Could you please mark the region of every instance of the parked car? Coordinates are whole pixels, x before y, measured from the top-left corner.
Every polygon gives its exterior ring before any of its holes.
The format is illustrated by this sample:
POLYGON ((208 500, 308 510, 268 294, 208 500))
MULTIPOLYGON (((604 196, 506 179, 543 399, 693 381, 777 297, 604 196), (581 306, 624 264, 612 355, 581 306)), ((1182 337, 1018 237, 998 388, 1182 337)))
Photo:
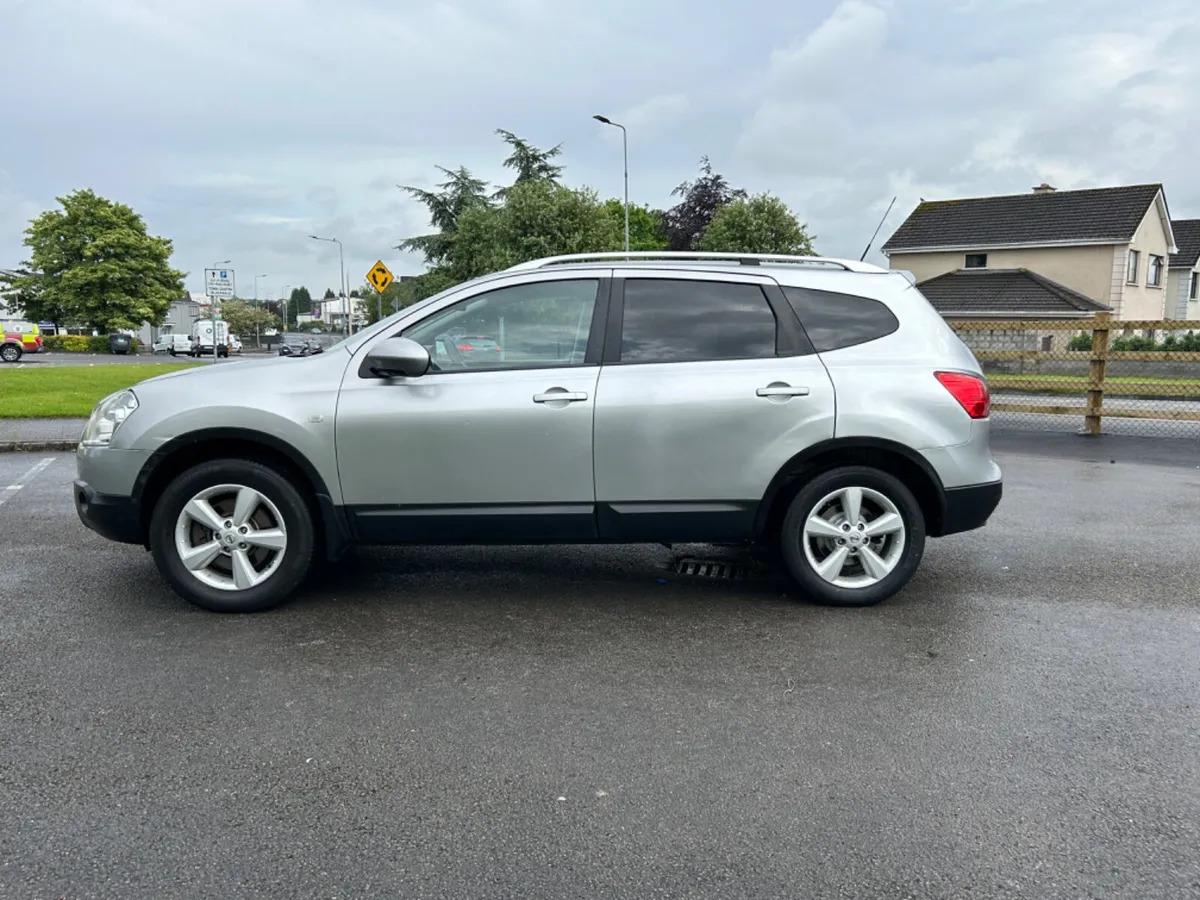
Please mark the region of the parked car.
POLYGON ((230 334, 228 337, 230 352, 241 355, 243 347, 241 339, 236 334, 230 334))
POLYGON ((212 611, 256 611, 277 605, 299 588, 316 555, 335 560, 354 544, 736 543, 772 551, 803 596, 846 607, 877 603, 899 592, 919 566, 927 539, 983 527, 1002 498, 1001 472, 989 451, 989 393, 979 363, 905 275, 855 261, 742 254, 615 253, 546 258, 461 284, 391 316, 321 353, 172 373, 112 394, 95 407, 79 445, 74 498, 83 523, 109 539, 147 546, 164 578, 187 600, 212 611), (503 335, 504 353, 462 352, 453 332, 503 335))
POLYGON ((321 353, 324 349, 316 338, 297 333, 289 333, 284 335, 278 349, 278 356, 306 356, 321 353))
POLYGON ((190 354, 192 347, 191 338, 188 334, 174 333, 168 333, 160 336, 152 345, 152 353, 166 353, 173 356, 180 354, 190 354))
POLYGON ((501 353, 501 347, 494 338, 483 335, 464 335, 456 337, 456 350, 465 357, 473 357, 478 354, 501 353))
POLYGON ((40 353, 43 348, 43 340, 38 324, 22 320, 0 320, 0 362, 17 362, 26 353, 40 353))

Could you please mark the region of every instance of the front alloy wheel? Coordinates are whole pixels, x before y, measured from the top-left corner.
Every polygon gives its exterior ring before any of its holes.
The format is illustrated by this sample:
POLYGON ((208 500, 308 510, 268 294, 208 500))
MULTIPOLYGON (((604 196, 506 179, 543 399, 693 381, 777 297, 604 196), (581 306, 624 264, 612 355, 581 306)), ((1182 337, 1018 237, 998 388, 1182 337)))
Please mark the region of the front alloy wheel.
POLYGON ((249 612, 265 610, 285 601, 299 586, 309 569, 314 549, 314 530, 311 509, 294 483, 273 469, 248 460, 221 460, 199 465, 176 478, 159 498, 150 525, 150 544, 160 571, 179 595, 202 608, 223 612, 249 612))
POLYGON ((175 532, 175 549, 184 565, 196 579, 205 585, 224 591, 242 591, 255 587, 274 575, 285 557, 287 546, 287 530, 281 513, 267 496, 246 485, 223 484, 204 489, 189 500, 177 517, 175 532))
POLYGON ((781 535, 783 556, 789 570, 806 594, 821 603, 845 606, 865 606, 883 601, 898 592, 913 575, 923 554, 926 530, 920 506, 906 486, 889 473, 865 467, 847 467, 822 473, 799 490, 788 509, 781 535))

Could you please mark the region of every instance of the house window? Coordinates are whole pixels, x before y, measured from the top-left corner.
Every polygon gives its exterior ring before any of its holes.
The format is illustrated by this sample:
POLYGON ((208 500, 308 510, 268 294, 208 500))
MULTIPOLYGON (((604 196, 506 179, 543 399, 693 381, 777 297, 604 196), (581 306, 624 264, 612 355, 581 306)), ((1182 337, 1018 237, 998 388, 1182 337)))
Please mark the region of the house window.
POLYGON ((1193 300, 1197 299, 1198 293, 1198 282, 1200 282, 1200 273, 1192 272, 1190 278, 1189 299, 1193 300))
POLYGON ((1149 255, 1148 276, 1148 286, 1160 287, 1162 282, 1163 262, 1163 257, 1158 255, 1149 255))
POLYGON ((189 315, 192 317, 198 317, 200 312, 198 305, 193 305, 189 307, 189 315))
POLYGON ((965 268, 987 268, 987 254, 978 253, 980 254, 967 254, 965 258, 965 268))
POLYGON ((1126 282, 1129 284, 1138 284, 1138 275, 1140 252, 1132 249, 1128 251, 1126 282))
POLYGON ((1047 335, 1042 337, 1041 344, 1041 352, 1051 352, 1053 349, 1053 341, 1054 339, 1052 335, 1047 335))

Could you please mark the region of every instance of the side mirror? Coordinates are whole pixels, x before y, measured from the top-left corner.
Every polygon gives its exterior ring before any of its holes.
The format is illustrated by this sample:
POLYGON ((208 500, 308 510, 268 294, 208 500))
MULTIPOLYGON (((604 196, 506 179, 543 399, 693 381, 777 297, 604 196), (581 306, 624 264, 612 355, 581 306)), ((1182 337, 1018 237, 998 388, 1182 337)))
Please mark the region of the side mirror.
POLYGON ((369 353, 364 361, 360 374, 365 374, 364 370, 377 377, 418 377, 424 375, 429 369, 431 361, 429 353, 424 346, 410 339, 402 337, 392 337, 378 345, 369 353))

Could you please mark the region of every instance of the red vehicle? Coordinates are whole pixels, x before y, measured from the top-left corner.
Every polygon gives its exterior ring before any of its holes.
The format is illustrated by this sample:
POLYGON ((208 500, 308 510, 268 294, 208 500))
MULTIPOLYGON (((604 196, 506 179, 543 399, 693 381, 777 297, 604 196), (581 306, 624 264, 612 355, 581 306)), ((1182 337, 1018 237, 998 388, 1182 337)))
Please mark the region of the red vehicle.
POLYGON ((7 363, 18 361, 24 353, 39 353, 42 349, 42 338, 38 326, 34 323, 18 320, 0 321, 0 360, 7 363))

